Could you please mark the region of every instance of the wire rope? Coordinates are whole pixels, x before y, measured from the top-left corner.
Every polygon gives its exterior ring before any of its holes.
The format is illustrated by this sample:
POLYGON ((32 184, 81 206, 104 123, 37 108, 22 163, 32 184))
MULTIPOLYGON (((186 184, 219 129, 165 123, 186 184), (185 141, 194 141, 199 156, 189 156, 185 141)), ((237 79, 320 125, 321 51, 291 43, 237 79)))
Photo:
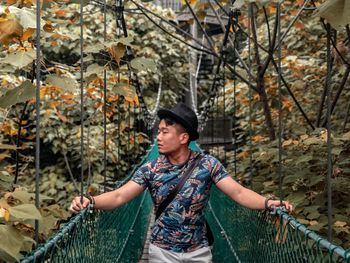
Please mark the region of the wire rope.
POLYGON ((83 178, 84 174, 84 119, 85 115, 84 104, 84 86, 83 82, 84 78, 84 58, 83 54, 84 38, 84 27, 83 29, 84 23, 84 14, 83 12, 84 0, 80 0, 80 123, 81 121, 80 127, 81 131, 80 136, 80 156, 81 154, 80 163, 81 167, 80 180, 80 195, 81 203, 83 203, 84 186, 84 182, 83 178))
MULTIPOLYGON (((37 0, 36 3, 36 62, 36 90, 35 94, 36 100, 35 104, 36 110, 36 137, 35 160, 35 205, 38 209, 40 206, 40 196, 39 191, 40 191, 39 187, 40 179, 40 105, 41 99, 40 101, 41 78, 41 60, 40 62, 41 54, 41 1, 37 0)), ((38 243, 39 235, 39 221, 35 219, 35 239, 38 243)))

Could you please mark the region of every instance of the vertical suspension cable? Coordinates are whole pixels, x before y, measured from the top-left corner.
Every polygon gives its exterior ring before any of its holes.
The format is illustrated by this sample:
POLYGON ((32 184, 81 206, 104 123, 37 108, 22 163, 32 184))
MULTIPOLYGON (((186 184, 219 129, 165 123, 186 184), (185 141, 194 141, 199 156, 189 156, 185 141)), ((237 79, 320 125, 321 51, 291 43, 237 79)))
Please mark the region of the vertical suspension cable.
MULTIPOLYGON (((36 138, 35 161, 35 204, 36 208, 40 207, 39 183, 40 181, 40 102, 41 74, 41 63, 40 61, 41 53, 41 2, 42 1, 38 0, 36 2, 36 28, 37 26, 36 35, 36 138)), ((39 221, 35 219, 35 241, 38 242, 39 234, 39 221)))
POLYGON ((282 47, 281 38, 281 4, 279 1, 277 4, 276 2, 277 8, 277 19, 276 23, 278 23, 277 32, 278 46, 277 50, 278 56, 278 107, 278 167, 279 189, 279 194, 281 205, 283 200, 282 181, 283 170, 282 159, 282 137, 283 133, 282 122, 282 91, 281 78, 282 74, 281 61, 281 51, 282 47))
POLYGON ((83 46, 84 42, 83 35, 84 32, 83 27, 84 22, 83 11, 84 0, 80 0, 80 58, 81 62, 80 69, 80 104, 81 117, 80 115, 81 127, 80 149, 81 159, 81 171, 80 180, 81 186, 80 190, 81 200, 81 204, 83 201, 83 195, 84 187, 83 183, 84 167, 84 114, 85 116, 84 107, 84 91, 83 82, 84 76, 83 69, 84 71, 83 46))
MULTIPOLYGON (((103 129, 104 133, 103 142, 104 147, 103 156, 103 179, 104 177, 103 191, 106 192, 106 178, 107 156, 107 152, 106 147, 107 149, 107 142, 106 144, 107 138, 106 126, 107 122, 107 72, 105 67, 104 66, 103 77, 104 77, 103 84, 103 129)), ((104 0, 103 10, 104 16, 104 34, 103 32, 104 38, 105 43, 107 39, 106 40, 107 32, 106 34, 107 29, 106 20, 107 19, 106 12, 107 14, 106 5, 106 0, 104 0)))
MULTIPOLYGON (((252 154, 253 147, 252 146, 252 91, 251 87, 252 77, 250 73, 249 75, 248 80, 249 83, 248 87, 249 107, 249 159, 250 166, 249 179, 249 184, 252 188, 253 167, 252 154)), ((253 14, 253 4, 249 2, 248 11, 248 66, 251 71, 252 64, 251 57, 251 31, 252 21, 251 21, 253 14)))
POLYGON ((130 151, 130 147, 131 133, 130 135, 131 131, 131 111, 130 102, 128 102, 128 128, 129 126, 128 132, 127 149, 127 157, 129 167, 131 164, 130 158, 131 160, 130 151))
POLYGON ((136 102, 134 102, 133 107, 133 154, 134 152, 133 156, 132 161, 133 159, 133 164, 137 163, 136 162, 136 155, 137 157, 136 152, 136 121, 135 123, 136 117, 135 119, 136 113, 136 102))
POLYGON ((331 55, 331 31, 330 24, 327 24, 327 74, 326 78, 327 96, 327 108, 326 115, 327 123, 326 127, 327 131, 327 185, 327 202, 328 224, 328 229, 327 234, 329 242, 333 241, 332 240, 332 189, 331 180, 333 168, 332 163, 332 152, 331 129, 331 89, 332 68, 331 55))
MULTIPOLYGON (((233 76, 233 83, 234 93, 233 102, 234 114, 233 118, 234 140, 234 169, 235 177, 237 174, 237 140, 236 127, 237 123, 236 108, 236 80, 237 80, 236 76, 233 76)), ((238 29, 237 31, 238 14, 238 10, 235 10, 235 14, 234 12, 235 19, 233 25, 233 30, 235 35, 234 42, 234 50, 238 49, 237 48, 237 35, 238 29)), ((234 71, 236 71, 236 54, 234 53, 235 54, 234 67, 234 71)))
MULTIPOLYGON (((227 129, 226 124, 226 75, 225 73, 226 59, 223 61, 225 61, 223 67, 224 72, 223 73, 223 79, 224 83, 223 88, 223 113, 224 131, 224 140, 223 144, 224 150, 224 160, 225 164, 227 163, 226 152, 225 148, 226 142, 226 133, 227 129)), ((228 130, 232 129, 231 128, 230 126, 228 130)))

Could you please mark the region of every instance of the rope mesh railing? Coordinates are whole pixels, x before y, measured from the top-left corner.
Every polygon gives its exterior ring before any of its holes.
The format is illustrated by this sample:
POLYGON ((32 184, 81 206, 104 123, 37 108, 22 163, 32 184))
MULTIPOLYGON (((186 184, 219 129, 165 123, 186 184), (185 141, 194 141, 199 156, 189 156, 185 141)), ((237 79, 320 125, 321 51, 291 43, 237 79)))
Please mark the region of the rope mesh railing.
MULTIPOLYGON (((87 209, 84 210, 74 217, 65 225, 52 237, 29 254, 21 261, 22 263, 35 262, 96 262, 97 259, 100 262, 136 262, 141 254, 148 223, 148 219, 152 206, 152 202, 149 194, 145 192, 139 196, 120 208, 109 211, 102 211, 94 212, 87 209)), ((149 152, 145 156, 124 179, 116 184, 117 188, 127 182, 138 167, 147 161, 153 159, 157 153, 153 146, 149 152)))
POLYGON ((136 262, 140 255, 145 236, 148 217, 151 207, 151 200, 149 195, 145 192, 126 205, 110 212, 99 212, 91 214, 86 210, 74 218, 60 231, 50 240, 41 247, 36 250, 33 254, 21 262, 93 262, 99 261, 100 262, 136 262))
MULTIPOLYGON (((333 245, 299 223, 292 217, 277 209, 276 215, 270 215, 241 207, 233 202, 215 187, 213 187, 209 204, 206 212, 206 216, 215 236, 213 252, 214 262, 333 262, 350 262, 350 251, 346 251, 341 247, 333 245)), ((148 219, 152 206, 152 202, 149 193, 145 192, 137 198, 122 207, 109 212, 100 211, 95 213, 90 213, 87 209, 74 217, 60 230, 44 244, 39 247, 21 262, 97 262, 135 262, 139 260, 144 242, 148 219)), ((118 183, 117 187, 125 183, 139 166, 146 161, 156 158, 158 154, 157 148, 154 144, 145 157, 124 180, 118 183)), ((190 147, 195 150, 201 150, 193 143, 190 147)))
POLYGON ((213 251, 214 262, 255 262, 264 263, 281 262, 286 263, 291 262, 350 262, 350 250, 346 252, 343 248, 334 245, 310 230, 298 222, 292 217, 280 210, 276 210, 276 215, 272 215, 244 208, 238 205, 228 198, 215 187, 211 191, 210 203, 206 212, 206 217, 212 229, 215 236, 215 241, 213 251))

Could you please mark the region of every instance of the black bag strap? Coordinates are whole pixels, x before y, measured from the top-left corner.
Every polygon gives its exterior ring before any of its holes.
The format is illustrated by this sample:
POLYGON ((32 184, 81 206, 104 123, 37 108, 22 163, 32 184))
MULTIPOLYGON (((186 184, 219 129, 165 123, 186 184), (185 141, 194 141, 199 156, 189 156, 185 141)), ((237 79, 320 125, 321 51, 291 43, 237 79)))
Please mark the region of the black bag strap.
POLYGON ((202 154, 198 154, 192 162, 186 169, 183 173, 183 174, 179 182, 168 195, 165 199, 159 206, 156 212, 156 215, 155 220, 157 220, 162 213, 163 213, 165 209, 172 201, 181 189, 195 168, 202 158, 203 156, 202 154))

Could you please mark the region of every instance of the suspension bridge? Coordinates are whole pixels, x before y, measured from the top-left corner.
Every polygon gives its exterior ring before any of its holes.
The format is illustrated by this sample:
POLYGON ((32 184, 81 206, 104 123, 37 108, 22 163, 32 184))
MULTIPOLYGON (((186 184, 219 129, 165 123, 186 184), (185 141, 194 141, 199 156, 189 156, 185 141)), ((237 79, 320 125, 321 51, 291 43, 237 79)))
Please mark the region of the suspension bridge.
MULTIPOLYGON (((212 250, 214 262, 350 262, 350 251, 334 244, 310 230, 281 209, 276 209, 273 213, 265 211, 254 211, 241 207, 230 200, 214 187, 206 210, 206 217, 213 231, 215 240, 212 250)), ((148 261, 144 251, 144 246, 147 242, 147 231, 152 221, 152 200, 146 191, 137 198, 122 207, 109 212, 93 210, 89 208, 82 211, 67 222, 51 237, 43 244, 38 245, 33 251, 25 256, 20 262, 140 262, 148 261)), ((226 60, 227 46, 230 41, 235 48, 236 42, 230 38, 238 29, 238 11, 222 9, 227 15, 227 24, 222 27, 224 36, 220 52, 216 53, 201 42, 191 47, 202 53, 209 53, 215 56, 216 60, 215 76, 203 108, 198 114, 202 129, 214 129, 214 119, 208 127, 209 114, 218 96, 220 87, 224 86, 223 81, 225 77, 222 68, 227 68, 235 77, 235 81, 243 81, 233 66, 229 65, 226 60)), ((138 79, 136 74, 131 73, 132 77, 132 84, 136 89, 139 102, 139 112, 134 109, 132 114, 142 114, 149 137, 152 138, 152 130, 156 122, 156 112, 160 102, 161 83, 155 108, 151 111, 147 108, 138 79)), ((95 1, 95 3, 115 12, 119 32, 121 36, 128 37, 124 14, 124 1, 118 0, 114 7, 95 1)), ((138 167, 144 163, 152 160, 159 155, 155 140, 140 162, 134 164, 133 168, 123 180, 116 183, 114 187, 118 188, 129 180, 138 167)), ((190 145, 191 149, 195 151, 201 151, 210 144, 227 144, 227 141, 236 142, 228 135, 223 133, 221 141, 213 137, 208 142, 208 137, 190 145)), ((40 30, 37 30, 37 61, 36 78, 41 80, 40 57, 40 30)), ((136 1, 131 0, 138 11, 144 14, 150 21, 154 21, 146 7, 136 1)), ((36 161, 37 185, 39 185, 40 157, 40 141, 38 138, 36 150, 36 161)), ((81 87, 81 130, 84 131, 84 87, 82 83, 81 87)), ((40 112, 40 81, 37 81, 37 95, 36 100, 37 112, 40 112)), ((83 180, 84 147, 81 151, 82 160, 81 185, 81 195, 84 189, 83 180)), ((133 57, 132 49, 126 46, 126 57, 133 57)), ((106 120, 104 120, 104 150, 106 147, 106 120)), ((282 133, 280 129, 278 135, 280 153, 281 149, 282 133)), ((40 25, 40 2, 39 0, 37 18, 40 25)), ((83 48, 81 50, 81 64, 84 64, 83 48)), ((191 94, 192 106, 197 108, 194 101, 194 95, 191 94)), ((279 60, 275 65, 280 72, 280 53, 279 60)), ((277 15, 280 15, 280 4, 277 4, 277 15)), ((40 128, 40 118, 38 114, 36 123, 40 128)), ((81 49, 84 43, 83 34, 81 34, 81 49)), ((280 44, 282 36, 279 31, 278 37, 280 44)), ((36 206, 40 206, 38 193, 36 206)), ((209 38, 202 28, 204 38, 209 38)), ((83 67, 81 67, 81 79, 83 80, 83 67)), ((81 28, 83 28, 83 16, 81 16, 81 28)), ((241 67, 247 67, 249 72, 249 66, 243 63, 241 67)), ((81 3, 81 14, 83 14, 83 3, 81 3)), ((190 4, 186 1, 187 7, 191 10, 190 4)), ((84 139, 82 131, 81 146, 84 139)), ((221 117, 226 118, 225 111, 221 117)), ((278 79, 280 87, 282 79, 278 79)), ((135 132, 140 127, 134 127, 135 132)), ((249 81, 249 86, 254 90, 249 81)), ((279 123, 281 130, 281 119, 279 123)))

